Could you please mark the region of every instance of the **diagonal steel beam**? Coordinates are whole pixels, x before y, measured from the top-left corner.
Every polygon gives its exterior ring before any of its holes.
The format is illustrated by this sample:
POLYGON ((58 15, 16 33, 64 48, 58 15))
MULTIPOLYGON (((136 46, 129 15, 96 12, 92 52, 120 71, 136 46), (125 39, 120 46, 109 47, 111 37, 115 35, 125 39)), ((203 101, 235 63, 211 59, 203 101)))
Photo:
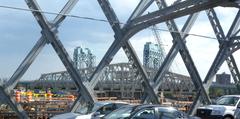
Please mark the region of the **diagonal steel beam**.
MULTIPOLYGON (((213 28, 217 38, 220 45, 226 40, 228 40, 225 35, 223 31, 220 23, 214 10, 215 9, 210 9, 206 11, 207 14, 210 22, 213 28)), ((232 54, 235 51, 239 49, 238 47, 234 47, 233 43, 232 46, 233 44, 231 51, 234 51, 231 54, 226 60, 227 63, 232 76, 236 84, 240 81, 240 74, 238 68, 236 64, 235 59, 232 54)), ((240 91, 240 87, 237 84, 237 89, 240 91)), ((236 28, 237 28, 236 26, 234 30, 233 28, 234 33, 232 34, 235 34, 236 28)), ((234 41, 236 40, 232 39, 234 43, 234 41)))
MULTIPOLYGON (((235 59, 233 55, 230 55, 226 60, 229 67, 229 69, 233 78, 234 81, 238 90, 239 93, 240 90, 240 75, 239 70, 236 63, 235 59)), ((239 46, 238 50, 240 48, 239 46)))
POLYGON ((131 15, 127 22, 128 23, 132 20, 136 18, 137 17, 138 17, 144 13, 144 10, 145 12, 147 8, 152 4, 154 0, 141 0, 137 7, 136 7, 134 11, 131 15))
MULTIPOLYGON (((214 60, 211 67, 210 68, 204 80, 204 86, 207 91, 212 83, 213 79, 213 78, 223 63, 231 54, 230 48, 229 47, 229 43, 230 45, 232 41, 231 41, 230 37, 235 34, 236 31, 240 24, 240 9, 236 16, 233 22, 231 27, 230 28, 226 37, 223 37, 223 39, 225 40, 219 39, 218 39, 221 44, 220 43, 220 48, 217 55, 214 60)), ((197 100, 194 101, 189 112, 189 114, 195 114, 196 110, 196 108, 200 105, 200 101, 202 100, 199 100, 200 96, 200 91, 198 91, 198 93, 196 97, 197 100)), ((216 25, 214 24, 212 24, 213 30, 217 29, 214 27, 221 27, 220 23, 216 25)), ((217 32, 215 30, 216 35, 219 35, 217 34, 221 33, 222 36, 225 36, 223 32, 217 32)), ((214 19, 217 19, 217 16, 214 15, 214 19)), ((212 10, 208 12, 215 12, 212 10)), ((210 17, 210 21, 212 17, 213 16, 210 17)), ((217 28, 220 29, 222 28, 217 28)), ((221 38, 220 36, 219 38, 221 38)))
MULTIPOLYGON (((16 112, 20 119, 21 118, 28 118, 27 114, 26 113, 23 109, 20 104, 16 103, 14 99, 10 96, 10 91, 16 86, 20 79, 24 74, 35 59, 42 49, 47 43, 47 39, 46 41, 43 37, 41 37, 29 53, 17 69, 12 76, 8 82, 4 85, 5 89, 3 91, 3 87, 0 89, 2 93, 3 99, 4 97, 8 105, 10 105, 12 109, 16 112), (14 103, 17 106, 15 107, 14 108, 14 103)), ((60 14, 68 14, 77 2, 79 0, 69 0, 60 12, 60 14)), ((53 20, 54 26, 58 27, 61 22, 65 19, 65 16, 61 15, 57 15, 57 17, 53 20)))
MULTIPOLYGON (((47 43, 47 40, 42 36, 41 36, 38 41, 26 57, 22 62, 20 65, 11 77, 7 84, 6 85, 7 89, 4 89, 8 91, 9 91, 13 89, 16 85, 17 83, 27 70, 32 63, 36 58, 43 48, 47 43)), ((57 15, 53 21, 53 28, 54 26, 56 30, 62 22, 62 21, 67 17, 62 14, 69 14, 72 9, 78 1, 79 0, 69 0, 63 8, 59 13, 59 15, 57 15)))
POLYGON ((140 17, 133 19, 129 24, 129 28, 127 29, 131 29, 133 28, 137 31, 139 31, 155 24, 163 22, 169 20, 181 17, 186 15, 191 14, 204 10, 226 4, 233 2, 229 0, 187 0, 173 5, 172 5, 161 10, 156 11, 140 17))
POLYGON ((37 42, 30 52, 29 53, 25 58, 17 69, 11 77, 5 86, 5 91, 10 93, 11 90, 14 89, 19 81, 22 77, 33 62, 36 58, 43 48, 47 43, 47 39, 46 41, 42 36, 37 42))
MULTIPOLYGON (((118 50, 116 50, 121 48, 120 46, 116 47, 119 43, 120 45, 120 40, 118 43, 117 41, 113 43, 109 49, 109 50, 102 59, 98 66, 96 68, 94 72, 91 76, 89 80, 90 82, 90 86, 94 88, 97 82, 98 77, 104 72, 105 68, 105 66, 109 64, 112 60, 113 56, 117 53, 118 50), (117 49, 115 50, 111 50, 115 48, 117 49)), ((132 14, 129 18, 127 23, 133 19, 143 14, 144 11, 152 4, 153 0, 141 0, 140 2, 132 14)), ((115 29, 118 29, 116 28, 121 26, 119 24, 114 24, 114 22, 119 21, 116 16, 114 12, 113 15, 115 17, 112 17, 107 14, 108 21, 115 21, 111 23, 110 23, 114 32, 120 32, 115 29), (115 25, 119 25, 117 26, 115 25)), ((130 37, 130 35, 126 38, 124 39, 129 39, 130 37)))
MULTIPOLYGON (((121 47, 120 44, 121 41, 114 41, 114 43, 112 44, 107 52, 102 59, 92 75, 89 80, 92 87, 95 87, 98 78, 104 71, 105 70, 104 67, 110 63, 112 61, 113 57, 121 47)), ((142 15, 145 10, 152 4, 153 0, 141 0, 137 7, 132 14, 128 20, 129 21, 134 18, 139 16, 142 15)), ((120 32, 117 30, 120 26, 120 24, 114 24, 120 21, 118 20, 115 13, 112 13, 112 16, 109 16, 107 13, 106 15, 108 19, 108 21, 113 21, 109 23, 114 31, 115 32, 120 32), (113 16, 115 17, 112 17, 113 16)), ((121 39, 129 39, 134 34, 129 34, 125 31, 127 35, 126 34, 124 38, 121 39)), ((123 29, 126 28, 127 26, 126 24, 123 29)), ((114 37, 116 38, 117 36, 115 35, 114 37)), ((101 4, 100 4, 101 6, 103 5, 101 4)), ((102 9, 105 10, 105 8, 102 9)), ((121 30, 123 31, 125 30, 121 30)))
MULTIPOLYGON (((155 94, 149 82, 148 77, 146 72, 143 68, 141 64, 139 59, 138 58, 129 41, 126 41, 130 39, 128 39, 119 47, 122 47, 124 50, 129 59, 129 60, 133 62, 133 65, 136 65, 137 68, 140 73, 142 74, 143 78, 143 85, 145 90, 150 96, 152 100, 152 102, 156 104, 159 103, 158 98, 155 94)), ((124 36, 125 35, 120 26, 120 22, 118 21, 116 16, 108 0, 98 0, 99 4, 100 4, 102 9, 106 16, 115 33, 115 41, 122 41, 124 36), (114 25, 111 24, 114 22, 114 25)), ((118 48, 117 52, 119 50, 118 48)), ((110 48, 111 50, 111 47, 110 48)))
MULTIPOLYGON (((227 49, 224 47, 220 47, 220 50, 218 52, 217 56, 216 56, 214 61, 206 77, 205 78, 204 83, 203 81, 205 89, 206 90, 208 90, 213 80, 214 75, 215 75, 222 64, 225 60, 227 58, 225 54, 228 53, 228 49, 227 49)), ((201 100, 200 99, 200 92, 202 92, 198 90, 197 95, 192 105, 191 106, 190 111, 188 113, 192 115, 194 115, 196 111, 197 107, 201 106, 200 105, 201 100)))
POLYGON ((2 101, 3 101, 11 107, 11 109, 15 111, 17 115, 20 119, 29 119, 29 118, 26 112, 19 103, 16 103, 15 99, 12 99, 14 98, 8 95, 10 94, 7 94, 4 90, 4 88, 0 86, 0 94, 2 101))
MULTIPOLYGON (((186 45, 182 39, 180 34, 178 33, 171 33, 172 36, 174 41, 178 43, 180 48, 180 50, 179 51, 182 58, 188 71, 193 82, 193 85, 194 83, 196 89, 200 89, 201 90, 201 94, 203 99, 205 102, 205 103, 209 104, 210 103, 210 99, 206 92, 206 91, 203 86, 201 78, 199 74, 192 58, 186 45)), ((178 31, 178 29, 174 21, 172 20, 170 20, 167 24, 170 30, 171 29, 175 31, 178 31)))
MULTIPOLYGON (((180 33, 175 33, 171 32, 171 34, 173 38, 174 42, 176 42, 178 46, 176 47, 179 47, 179 51, 185 64, 188 71, 196 88, 197 89, 201 89, 202 91, 202 95, 204 96, 204 100, 206 103, 210 103, 210 99, 207 94, 202 84, 202 82, 199 74, 190 55, 188 50, 180 33)), ((167 26, 170 31, 178 31, 178 30, 177 26, 173 20, 168 20, 170 21, 166 21, 167 26)), ((167 6, 164 0, 160 0, 162 1, 156 1, 158 5, 159 9, 161 9, 167 7, 167 6)), ((176 56, 177 52, 176 51, 174 55, 176 56)))
MULTIPOLYGON (((190 14, 194 13, 198 11, 201 11, 207 8, 210 8, 218 6, 226 2, 228 0, 213 0, 215 1, 209 0, 185 0, 187 1, 183 1, 165 8, 148 14, 137 18, 133 20, 133 24, 138 24, 142 22, 154 19, 156 19, 163 16, 164 14, 164 16, 168 14, 173 12, 177 12, 180 16, 184 16, 186 14, 190 14), (187 11, 191 9, 193 11, 187 11)), ((172 19, 172 15, 170 18, 172 19)), ((175 18, 174 16, 173 18, 175 18)))
MULTIPOLYGON (((153 79, 154 83, 154 85, 153 86, 155 91, 157 91, 162 83, 162 81, 165 75, 169 69, 169 68, 173 61, 180 49, 180 48, 176 42, 174 42, 166 57, 163 62, 161 66, 160 66, 158 71, 153 79)), ((181 31, 182 32, 186 34, 181 34, 181 36, 185 43, 185 38, 187 37, 187 33, 189 33, 191 28, 192 28, 193 25, 197 18, 199 13, 195 13, 192 15, 190 15, 183 27, 181 31)), ((146 101, 150 98, 144 97, 144 101, 145 99, 146 101)), ((157 4, 159 4, 158 2, 157 4)))
POLYGON ((147 73, 141 64, 141 63, 134 50, 134 49, 129 41, 125 42, 122 48, 124 49, 125 53, 128 56, 130 63, 132 59, 133 63, 133 67, 135 65, 139 73, 142 77, 143 78, 143 82, 142 84, 144 88, 144 90, 147 94, 148 96, 149 94, 149 98, 150 102, 154 103, 155 104, 159 104, 159 102, 157 94, 154 93, 154 89, 153 88, 151 84, 150 86, 150 81, 147 73))
MULTIPOLYGON (((36 12, 32 11, 34 12, 32 12, 38 23, 42 29, 42 34, 46 37, 44 38, 48 39, 56 52, 64 65, 69 73, 72 79, 75 83, 76 85, 79 89, 80 94, 83 96, 85 102, 91 105, 92 104, 94 103, 95 99, 93 93, 93 92, 89 87, 85 87, 81 79, 81 77, 79 73, 76 68, 74 66, 72 61, 62 44, 54 31, 56 29, 52 29, 51 25, 50 25, 45 17, 42 13, 36 12)), ((39 10, 40 10, 40 8, 35 0, 25 0, 25 1, 30 9, 39 10)), ((78 101, 77 99, 76 101, 78 101)))
MULTIPOLYGON (((155 77, 154 76, 155 88, 153 89, 157 90, 161 84, 161 82, 166 72, 169 68, 177 54, 180 49, 180 48, 176 42, 174 42, 170 50, 162 64, 159 69, 155 77)), ((189 16, 189 17, 183 27, 181 31, 182 32, 186 34, 181 34, 181 36, 184 42, 185 42, 185 38, 187 37, 187 33, 189 33, 191 28, 192 28, 193 24, 196 20, 199 13, 195 13, 195 14, 189 16)))
MULTIPOLYGON (((141 30, 148 27, 158 23, 164 22, 164 21, 176 18, 189 14, 197 12, 202 10, 203 9, 207 9, 212 7, 214 7, 209 5, 207 6, 200 4, 201 5, 196 5, 199 3, 199 0, 192 0, 194 1, 188 0, 187 3, 180 3, 174 6, 172 6, 168 7, 163 10, 155 11, 157 12, 150 13, 153 17, 151 18, 150 16, 149 19, 145 21, 143 20, 137 20, 142 17, 147 17, 149 16, 145 15, 140 17, 138 17, 132 20, 124 26, 122 31, 126 34, 123 38, 119 38, 124 40, 121 40, 123 41, 127 40, 130 38, 135 34, 141 30), (184 14, 180 14, 181 10, 185 9, 183 10, 185 10, 184 14), (194 11, 190 10, 192 9, 199 9, 194 11), (183 6, 187 4, 190 6, 183 6), (139 24, 135 22, 140 21, 139 24), (200 10, 199 7, 200 6, 201 9, 200 10), (157 14, 162 14, 160 15, 157 14)), ((99 76, 103 71, 104 67, 110 63, 113 57, 121 47, 121 45, 120 47, 121 41, 115 41, 114 41, 98 65, 96 69, 90 79, 90 81, 93 83, 89 84, 93 86, 96 84, 96 81, 99 76)), ((217 6, 219 1, 219 0, 216 2, 218 3, 213 2, 213 0, 211 4, 215 3, 214 6, 217 6)), ((112 27, 116 25, 112 23, 111 24, 112 27)), ((117 36, 115 35, 114 37, 116 38, 117 36)), ((207 3, 210 4, 209 1, 207 3)), ((200 1, 201 4, 202 1, 200 1)), ((202 2, 204 3, 205 3, 207 2, 202 2)), ((114 21, 116 20, 111 20, 114 21)))
MULTIPOLYGON (((231 54, 232 54, 238 50, 240 49, 240 36, 234 36, 230 38, 232 41, 230 49, 231 50, 231 54)), ((239 77, 239 79, 240 79, 240 78, 239 77)))

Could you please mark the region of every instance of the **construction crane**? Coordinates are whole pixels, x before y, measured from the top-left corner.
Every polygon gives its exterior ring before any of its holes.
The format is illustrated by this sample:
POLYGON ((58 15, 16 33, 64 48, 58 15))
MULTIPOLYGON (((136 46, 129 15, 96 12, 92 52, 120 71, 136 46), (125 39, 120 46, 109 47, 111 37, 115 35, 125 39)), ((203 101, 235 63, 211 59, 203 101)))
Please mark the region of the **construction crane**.
POLYGON ((163 46, 162 40, 161 40, 159 32, 157 31, 158 27, 156 25, 152 25, 154 26, 151 26, 151 31, 152 31, 156 41, 157 41, 158 46, 159 45, 160 50, 160 54, 161 58, 160 56, 161 60, 160 58, 160 64, 162 64, 162 61, 163 63, 165 56, 166 58, 166 53, 163 46))

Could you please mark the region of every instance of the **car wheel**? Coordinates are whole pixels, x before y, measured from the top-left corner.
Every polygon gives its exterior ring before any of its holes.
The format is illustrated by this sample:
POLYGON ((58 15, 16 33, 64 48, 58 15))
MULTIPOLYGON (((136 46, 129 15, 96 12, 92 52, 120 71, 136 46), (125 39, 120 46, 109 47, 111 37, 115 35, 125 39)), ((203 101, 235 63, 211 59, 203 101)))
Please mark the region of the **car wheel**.
POLYGON ((224 117, 224 119, 233 119, 233 118, 229 116, 225 116, 227 117, 224 117))

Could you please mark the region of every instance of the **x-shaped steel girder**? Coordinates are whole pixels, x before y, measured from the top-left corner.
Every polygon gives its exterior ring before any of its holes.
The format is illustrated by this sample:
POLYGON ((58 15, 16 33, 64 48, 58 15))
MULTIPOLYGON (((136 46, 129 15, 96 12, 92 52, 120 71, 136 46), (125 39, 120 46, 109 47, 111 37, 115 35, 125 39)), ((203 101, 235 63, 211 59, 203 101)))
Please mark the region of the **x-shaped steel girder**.
MULTIPOLYGON (((147 74, 145 70, 142 66, 140 61, 137 56, 130 42, 128 41, 129 39, 122 42, 123 38, 126 36, 120 26, 120 22, 118 21, 117 17, 114 12, 108 0, 98 0, 98 1, 102 8, 107 18, 115 33, 115 40, 113 44, 116 43, 117 43, 119 48, 117 51, 122 47, 125 52, 125 53, 129 59, 129 61, 133 63, 132 65, 138 70, 141 75, 143 79, 143 86, 145 90, 151 98, 152 103, 156 103, 155 104, 159 103, 157 95, 156 96, 149 82, 149 80, 147 74), (112 24, 113 23, 115 24, 112 24)), ((109 50, 111 50, 110 48, 109 50)))
MULTIPOLYGON (((45 38, 49 40, 55 50, 63 63, 64 64, 72 79, 75 83, 79 89, 79 96, 81 96, 87 104, 92 105, 95 101, 94 95, 93 94, 93 90, 87 86, 86 88, 81 79, 80 73, 78 71, 74 66, 72 61, 62 44, 57 36, 54 32, 55 29, 49 24, 43 14, 42 14, 38 12, 32 12, 42 29, 42 33, 45 37, 45 38)), ((38 10, 40 9, 36 1, 35 0, 31 1, 32 0, 26 0, 27 4, 28 4, 29 8, 33 9, 38 10)), ((76 100, 74 104, 79 101, 80 100, 76 100)))
MULTIPOLYGON (((110 53, 107 53, 101 61, 94 72, 90 78, 90 83, 91 81, 90 85, 93 87, 95 87, 96 84, 98 80, 97 81, 98 77, 103 73, 104 69, 105 71, 104 67, 110 63, 112 59, 112 57, 115 55, 110 55, 110 53)), ((136 8, 133 12, 129 19, 127 23, 128 23, 133 19, 137 17, 138 17, 143 14, 143 13, 153 2, 153 0, 141 0, 137 7, 136 8)), ((115 22, 113 23, 111 23, 112 29, 115 31, 113 32, 118 32, 115 27, 115 26, 119 27, 121 26, 116 26, 120 24, 115 24, 115 22)), ((110 20, 113 21, 118 21, 117 17, 114 17, 110 20)), ((114 45, 113 43, 109 49, 113 49, 115 47, 116 43, 114 45)), ((109 16, 108 18, 110 18, 109 16)), ((115 50, 114 52, 116 52, 115 50)), ((130 36, 129 37, 130 39, 130 36)))
MULTIPOLYGON (((108 8, 108 6, 104 5, 104 0, 100 1, 99 2, 102 7, 103 11, 106 11, 108 12, 104 12, 108 19, 115 33, 115 39, 121 39, 123 39, 118 41, 116 40, 113 43, 99 64, 90 79, 94 87, 97 82, 97 77, 102 73, 105 66, 109 64, 114 56, 118 51, 121 47, 121 45, 124 45, 128 39, 130 39, 134 34, 143 29, 157 23, 163 22, 167 20, 173 19, 181 16, 197 12, 202 10, 220 5, 226 2, 226 1, 221 0, 215 1, 216 2, 206 0, 204 1, 189 1, 181 2, 177 4, 155 12, 147 14, 147 15, 140 16, 147 8, 147 7, 151 5, 152 1, 148 1, 148 3, 147 4, 145 0, 140 1, 140 3, 134 11, 127 23, 128 24, 125 24, 123 28, 119 30, 120 25, 118 24, 118 20, 115 14, 111 14, 111 12, 107 11, 108 8)), ((205 92, 203 86, 201 85, 200 76, 198 74, 197 69, 192 72, 189 70, 191 75, 193 73, 196 79, 196 85, 199 84, 199 85, 203 91, 205 97, 208 97, 205 92)), ((193 63, 194 62, 189 62, 193 64, 186 64, 186 65, 191 68, 188 69, 194 69, 195 67, 193 63)), ((207 102, 209 102, 209 98, 205 98, 207 102)), ((186 59, 192 59, 187 56, 186 59)), ((188 54, 182 54, 186 56, 188 54)))
MULTIPOLYGON (((196 88, 197 89, 201 88, 199 89, 203 90, 202 95, 205 97, 203 98, 206 103, 210 103, 210 99, 207 94, 202 84, 202 82, 197 70, 192 59, 186 46, 184 37, 186 37, 186 34, 185 35, 181 35, 178 30, 177 26, 173 20, 170 20, 166 22, 167 25, 169 30, 171 31, 175 31, 176 32, 171 32, 171 36, 172 34, 174 44, 170 50, 169 54, 168 54, 154 79, 154 86, 153 86, 157 94, 157 91, 165 74, 172 62, 176 56, 179 51, 185 64, 196 88), (177 32, 179 33, 176 33, 177 32)), ((197 16, 196 14, 195 17, 190 16, 185 25, 183 26, 186 26, 191 27, 193 23, 190 23, 193 22, 194 22, 197 16), (189 22, 190 20, 191 22, 189 22)), ((159 9, 166 8, 167 6, 164 0, 156 0, 159 9)), ((188 29, 188 33, 190 29, 190 28, 183 27, 184 29, 188 29)), ((187 32, 186 31, 182 31, 185 33, 187 32)), ((149 99, 148 97, 147 100, 149 99)))
MULTIPOLYGON (((125 42, 124 42, 122 46, 120 44, 120 43, 124 36, 124 38, 128 39, 132 36, 125 35, 125 37, 122 29, 121 29, 119 20, 111 7, 110 3, 107 1, 98 1, 102 8, 112 28, 115 33, 115 40, 118 42, 114 42, 109 49, 109 50, 102 60, 101 61, 90 78, 89 81, 89 87, 94 88, 98 82, 98 79, 100 75, 104 72, 106 64, 107 65, 109 65, 113 57, 118 51, 121 47, 124 49, 125 52, 131 63, 132 61, 132 66, 139 71, 144 80, 143 83, 143 84, 145 88, 148 93, 152 91, 153 92, 149 83, 145 81, 148 81, 148 77, 146 72, 142 66, 140 62, 140 61, 136 55, 136 54, 129 41, 125 42), (120 48, 113 50, 116 46, 120 48)), ((129 20, 134 18, 142 14, 150 5, 153 1, 148 1, 141 0, 138 6, 132 14, 129 20)), ((158 100, 156 95, 152 95, 154 104, 155 103, 158 103, 158 100)), ((78 107, 80 103, 76 104, 73 105, 75 105, 72 109, 72 111, 76 109, 78 107)), ((152 92, 150 95, 153 94, 152 92)))
MULTIPOLYGON (((230 38, 233 40, 232 44, 228 44, 230 45, 230 50, 231 52, 229 56, 226 60, 227 63, 230 71, 232 75, 234 82, 238 85, 236 85, 238 90, 240 91, 240 88, 238 84, 240 80, 240 74, 237 66, 235 60, 234 56, 232 55, 233 53, 234 52, 239 49, 239 39, 234 39, 230 38)), ((224 33, 220 23, 214 10, 215 9, 210 9, 206 11, 207 14, 210 22, 212 26, 217 38, 220 45, 223 44, 223 43, 226 39, 226 37, 224 33)))
MULTIPOLYGON (((122 47, 120 44, 122 38, 120 37, 126 37, 124 38, 128 39, 132 36, 128 35, 123 36, 122 30, 120 26, 120 23, 116 15, 112 9, 108 1, 99 1, 99 3, 101 6, 112 28, 115 33, 115 39, 119 42, 114 42, 109 49, 109 50, 102 60, 101 61, 90 78, 89 81, 89 83, 84 83, 93 89, 96 85, 98 83, 98 79, 100 76, 105 70, 105 66, 110 64, 111 61, 113 57, 118 51, 121 47, 123 48, 125 52, 129 59, 129 61, 133 63, 134 64, 131 64, 141 70, 138 71, 141 72, 142 76, 142 77, 146 80, 142 83, 146 85, 143 86, 150 91, 154 91, 153 90, 148 88, 152 88, 151 87, 149 83, 145 84, 145 81, 147 81, 148 77, 146 72, 141 65, 139 60, 137 56, 130 43, 126 41, 122 47), (119 48, 118 49, 112 50, 112 49, 116 47, 117 44, 119 48)), ((139 4, 138 6, 132 14, 129 20, 134 18, 142 14, 150 5, 153 1, 146 1, 142 0, 139 4)), ((72 112, 80 105, 80 101, 77 102, 79 103, 75 103, 71 110, 72 110, 72 112)), ((155 98, 155 103, 159 103, 156 101, 158 101, 157 96, 153 95, 152 97, 155 98)), ((77 98, 80 99, 80 97, 77 98)))
MULTIPOLYGON (((27 114, 26 113, 18 103, 16 103, 14 99, 10 96, 10 92, 16 85, 32 63, 43 48, 47 43, 51 43, 58 54, 59 56, 72 78, 75 82, 78 88, 80 88, 79 92, 84 95, 85 101, 91 103, 95 102, 94 101, 88 91, 84 86, 81 81, 80 75, 79 74, 77 70, 73 67, 72 62, 70 58, 65 50, 63 46, 56 36, 57 30, 60 24, 66 17, 64 14, 68 14, 74 6, 78 1, 79 0, 69 0, 67 3, 56 17, 52 23, 48 22, 44 16, 39 12, 33 11, 33 13, 37 20, 43 30, 42 31, 43 36, 41 37, 21 64, 14 73, 13 75, 4 87, 5 87, 5 89, 1 88, 0 94, 7 99, 5 101, 10 105, 12 109, 14 109, 19 117, 20 118, 28 118, 27 114)), ((36 1, 26 0, 26 2, 28 5, 30 9, 37 10, 41 11, 36 1)))
MULTIPOLYGON (((20 118, 27 118, 26 113, 22 112, 21 106, 19 107, 9 95, 10 90, 14 88, 19 80, 29 67, 40 52, 46 43, 51 43, 53 47, 59 56, 73 80, 77 86, 80 90, 81 97, 79 95, 78 99, 82 98, 86 101, 90 103, 94 103, 93 93, 92 87, 94 87, 97 81, 97 77, 103 72, 104 67, 110 63, 113 57, 118 51, 122 46, 129 59, 142 75, 148 94, 150 94, 154 103, 158 103, 157 98, 150 84, 149 85, 148 77, 145 71, 142 67, 136 54, 128 40, 135 34, 141 30, 155 24, 159 23, 203 10, 204 10, 221 5, 224 6, 235 6, 239 7, 238 3, 239 0, 234 1, 230 0, 190 0, 184 1, 149 14, 141 16, 144 11, 152 4, 153 0, 142 0, 129 19, 126 25, 122 29, 116 16, 112 10, 108 1, 101 0, 97 1, 106 5, 102 7, 103 11, 108 11, 105 14, 109 21, 115 33, 115 40, 104 57, 101 61, 91 78, 87 89, 80 80, 80 75, 78 71, 73 67, 71 60, 60 41, 56 35, 58 25, 62 22, 65 17, 60 14, 68 13, 75 3, 73 3, 77 1, 72 0, 72 3, 70 3, 71 0, 68 3, 57 17, 53 23, 48 22, 44 16, 39 12, 34 11, 32 12, 37 20, 42 29, 42 33, 43 35, 31 51, 27 56, 13 75, 9 81, 5 86, 5 88, 1 87, 0 90, 0 94, 7 98, 6 102, 16 111, 20 118), (119 40, 117 43, 117 39, 119 40)), ((40 9, 35 0, 25 0, 28 4, 29 7, 35 10, 40 10, 40 9)), ((178 42, 174 42, 173 46, 168 55, 174 59, 174 53, 172 54, 170 52, 175 52, 175 48, 179 42, 180 42, 184 48, 185 44, 180 39, 178 42)), ((188 69, 194 69, 194 64, 190 62, 186 63, 188 69)), ((197 79, 196 82, 199 83, 197 70, 195 70, 189 74, 193 73, 197 79)), ((183 52, 182 55, 186 55, 183 59, 192 59, 188 55, 189 53, 183 52)), ((231 47, 234 50, 238 50, 239 44, 231 47)), ((199 93, 204 91, 200 85, 201 89, 199 93)), ((163 65, 162 68, 169 66, 167 65, 163 65)), ((167 25, 170 26, 171 22, 167 25)), ((78 101, 77 99, 75 103, 78 101)))
MULTIPOLYGON (((214 61, 207 74, 204 80, 204 86, 207 91, 212 84, 213 78, 219 69, 222 65, 224 61, 226 61, 228 57, 232 55, 231 50, 231 45, 233 41, 234 40, 230 38, 236 33, 238 26, 239 28, 240 22, 240 10, 239 10, 233 22, 231 27, 228 32, 228 33, 225 38, 225 35, 223 31, 224 30, 218 30, 221 29, 222 29, 220 22, 214 22, 217 24, 212 24, 213 30, 214 30, 216 35, 220 35, 222 36, 217 36, 218 40, 220 44, 220 48, 218 52, 216 57, 215 57, 214 61), (217 30, 216 29, 217 26, 218 27, 217 30)), ((200 92, 198 89, 198 93, 196 99, 195 99, 189 112, 191 115, 195 114, 196 110, 196 109, 200 104, 200 92)), ((208 15, 210 19, 214 17, 215 21, 218 21, 215 12, 212 10, 214 9, 210 9, 211 15, 213 15, 214 16, 210 16, 208 15)))

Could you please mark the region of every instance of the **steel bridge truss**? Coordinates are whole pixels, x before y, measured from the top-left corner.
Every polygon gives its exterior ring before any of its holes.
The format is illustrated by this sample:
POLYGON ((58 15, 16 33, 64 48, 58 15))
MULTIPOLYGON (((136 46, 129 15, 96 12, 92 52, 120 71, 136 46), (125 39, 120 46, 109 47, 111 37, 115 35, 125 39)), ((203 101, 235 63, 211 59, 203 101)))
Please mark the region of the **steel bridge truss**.
MULTIPOLYGON (((160 85, 164 75, 168 70, 177 53, 179 52, 189 73, 194 85, 198 90, 198 94, 190 112, 192 115, 200 102, 207 104, 211 103, 207 91, 212 82, 214 76, 224 61, 226 61, 234 78, 235 83, 239 85, 240 77, 238 69, 232 53, 239 49, 240 46, 239 41, 239 36, 235 36, 239 31, 238 27, 239 25, 239 12, 237 15, 227 35, 224 34, 219 21, 215 13, 213 8, 218 6, 231 7, 239 7, 240 0, 191 0, 179 1, 174 4, 167 6, 164 0, 141 0, 137 7, 129 18, 126 24, 122 27, 108 0, 98 0, 99 3, 115 34, 114 36, 115 40, 114 41, 104 56, 91 77, 90 77, 89 82, 83 84, 80 73, 77 70, 73 65, 72 61, 61 42, 57 36, 58 31, 57 30, 60 24, 65 18, 64 14, 68 14, 77 2, 79 0, 69 0, 64 7, 52 22, 48 21, 42 12, 32 11, 33 15, 42 29, 41 33, 42 35, 38 41, 5 85, 0 87, 0 99, 6 102, 17 114, 21 119, 29 118, 26 113, 22 108, 10 95, 10 91, 15 87, 17 83, 41 51, 46 44, 51 44, 67 70, 79 90, 79 96, 73 105, 72 110, 73 111, 79 106, 80 102, 91 105, 95 100, 93 93, 93 89, 98 82, 98 78, 104 71, 120 48, 123 48, 132 66, 134 71, 142 77, 142 85, 146 94, 144 102, 150 102, 155 104, 159 103, 158 97, 156 94, 156 90, 160 85), (173 44, 158 72, 152 82, 150 79, 145 70, 142 66, 129 40, 133 36, 140 31, 155 24, 166 22, 168 30, 179 31, 174 19, 184 16, 190 15, 181 31, 185 33, 189 32, 197 16, 198 12, 206 10, 212 26, 220 45, 219 51, 210 69, 203 82, 200 77, 198 72, 187 47, 185 43, 187 35, 175 32, 171 32, 173 39, 173 44), (157 4, 160 9, 145 15, 143 14, 146 10, 154 2, 158 3, 157 4)), ((41 10, 36 0, 25 0, 29 8, 35 10, 41 10)))
MULTIPOLYGON (((97 92, 102 92, 106 91, 113 92, 120 92, 122 96, 119 97, 124 98, 129 98, 133 99, 134 97, 133 92, 143 92, 142 86, 140 81, 142 80, 140 76, 134 72, 132 67, 130 63, 120 63, 116 64, 111 64, 107 66, 105 72, 99 77, 98 82, 95 88, 94 89, 94 94, 97 95, 97 92)), ((67 71, 62 71, 60 72, 56 72, 52 73, 42 74, 39 80, 34 81, 30 86, 32 88, 41 87, 48 88, 50 87, 60 89, 74 89, 74 85, 67 71)), ((159 89, 157 90, 172 91, 192 92, 196 90, 189 77, 182 75, 170 72, 169 72, 165 74, 163 81, 159 89)), ((79 70, 80 74, 85 74, 80 76, 82 76, 83 83, 88 82, 89 76, 91 76, 94 70, 93 68, 84 68, 86 69, 81 69, 79 70)), ((146 69, 146 70, 150 77, 151 79, 157 72, 157 71, 153 69, 146 69)))

